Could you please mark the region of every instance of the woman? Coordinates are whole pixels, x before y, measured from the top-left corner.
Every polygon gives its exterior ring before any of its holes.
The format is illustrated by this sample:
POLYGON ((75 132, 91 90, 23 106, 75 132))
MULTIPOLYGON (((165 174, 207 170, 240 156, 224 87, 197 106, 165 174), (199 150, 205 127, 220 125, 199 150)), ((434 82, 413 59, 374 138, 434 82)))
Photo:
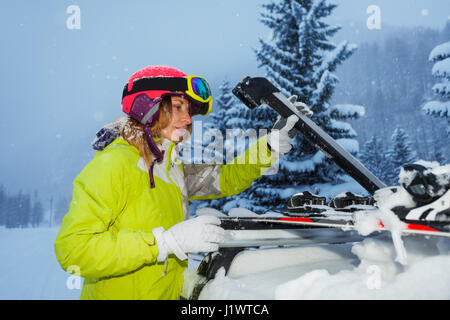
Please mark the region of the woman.
MULTIPOLYGON (((269 149, 266 135, 252 145, 242 157, 258 154, 258 159, 227 164, 208 165, 183 164, 175 160, 174 146, 188 136, 192 129, 192 116, 199 114, 206 115, 211 110, 212 98, 207 81, 199 77, 189 76, 174 68, 161 66, 152 66, 140 70, 132 75, 124 89, 122 100, 123 110, 128 116, 108 126, 107 133, 113 135, 113 142, 103 145, 74 181, 73 196, 69 211, 64 218, 55 243, 56 257, 64 270, 75 265, 84 279, 81 299, 179 299, 183 281, 183 273, 187 265, 187 252, 215 252, 225 236, 218 217, 204 216, 189 219, 188 199, 210 199, 237 194, 250 186, 252 182, 264 173, 277 158, 276 154, 269 149), (251 153, 257 147, 259 153, 251 153)), ((287 151, 290 147, 290 139, 287 134, 297 119, 290 117, 285 128, 280 131, 279 149, 287 151)))

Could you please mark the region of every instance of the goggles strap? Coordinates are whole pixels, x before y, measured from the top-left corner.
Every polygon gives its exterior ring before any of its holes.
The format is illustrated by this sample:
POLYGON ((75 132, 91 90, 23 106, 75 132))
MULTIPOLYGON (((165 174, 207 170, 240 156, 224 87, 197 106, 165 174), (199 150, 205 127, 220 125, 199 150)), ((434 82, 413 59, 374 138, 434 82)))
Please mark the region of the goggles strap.
POLYGON ((155 78, 142 78, 137 80, 133 82, 132 89, 128 92, 128 84, 125 85, 123 92, 122 99, 127 96, 136 93, 144 91, 155 90, 160 90, 176 92, 179 91, 185 91, 188 89, 187 78, 163 77, 157 77, 155 78))

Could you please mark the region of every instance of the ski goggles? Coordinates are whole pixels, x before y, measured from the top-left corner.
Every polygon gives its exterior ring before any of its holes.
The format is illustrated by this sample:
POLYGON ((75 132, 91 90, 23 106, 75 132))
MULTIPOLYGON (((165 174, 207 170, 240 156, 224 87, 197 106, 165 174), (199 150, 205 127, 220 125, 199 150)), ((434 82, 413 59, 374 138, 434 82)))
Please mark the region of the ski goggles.
POLYGON ((161 98, 166 95, 179 94, 185 95, 193 104, 191 107, 191 115, 193 116, 199 114, 206 115, 211 111, 212 105, 212 96, 209 84, 204 78, 194 75, 180 78, 174 77, 165 77, 143 78, 137 80, 133 82, 132 89, 128 91, 128 83, 124 88, 122 98, 123 107, 125 112, 128 113, 131 111, 132 102, 129 100, 133 100, 139 93, 144 93, 152 99, 161 98))

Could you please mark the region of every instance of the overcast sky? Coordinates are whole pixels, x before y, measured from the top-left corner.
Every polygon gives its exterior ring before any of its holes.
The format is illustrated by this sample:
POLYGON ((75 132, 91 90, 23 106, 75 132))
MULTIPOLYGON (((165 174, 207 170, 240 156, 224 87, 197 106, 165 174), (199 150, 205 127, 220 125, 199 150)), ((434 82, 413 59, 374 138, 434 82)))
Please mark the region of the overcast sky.
MULTIPOLYGON (((27 192, 37 189, 46 195, 62 184, 67 187, 92 155, 89 144, 98 128, 122 115, 120 101, 123 85, 134 71, 147 65, 162 64, 175 66, 187 73, 205 76, 211 82, 214 91, 225 77, 233 83, 246 76, 264 74, 258 69, 252 49, 258 47, 258 38, 266 39, 270 31, 258 21, 262 4, 269 2, 260 0, 147 0, 113 1, 95 0, 73 1, 55 0, 33 1, 2 1, 0 20, 2 49, 0 53, 1 76, 0 89, 2 99, 0 125, 0 146, 2 153, 0 164, 0 182, 10 191, 23 190, 27 192), (70 5, 77 5, 80 10, 80 29, 68 30, 67 21, 71 14, 65 12, 70 5)), ((368 5, 378 5, 381 13, 381 29, 372 31, 382 33, 390 26, 442 28, 450 17, 450 1, 446 0, 345 0, 336 2, 339 6, 329 21, 345 26, 341 33, 351 41, 359 41, 358 34, 367 33, 366 21, 369 16, 366 12, 368 5)))

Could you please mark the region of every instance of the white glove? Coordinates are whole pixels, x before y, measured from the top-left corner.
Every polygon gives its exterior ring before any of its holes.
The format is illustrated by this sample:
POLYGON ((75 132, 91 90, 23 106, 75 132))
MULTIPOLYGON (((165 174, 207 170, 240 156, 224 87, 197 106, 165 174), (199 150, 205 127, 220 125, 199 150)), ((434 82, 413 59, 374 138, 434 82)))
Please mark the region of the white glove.
POLYGON ((156 240, 159 253, 157 259, 158 262, 165 261, 169 254, 175 254, 181 260, 187 259, 186 253, 193 252, 210 252, 217 251, 219 243, 223 242, 225 237, 225 232, 223 228, 219 227, 220 223, 220 219, 214 216, 209 216, 205 215, 190 219, 176 224, 166 231, 161 227, 151 230, 156 240))
POLYGON ((294 126, 299 119, 296 115, 293 114, 287 118, 286 123, 280 130, 273 129, 268 136, 268 143, 273 151, 277 152, 282 155, 290 151, 292 147, 291 143, 293 138, 288 134, 294 127, 294 126))
POLYGON ((297 110, 298 111, 302 113, 308 117, 312 117, 313 113, 314 114, 312 110, 304 103, 299 101, 297 101, 297 97, 295 94, 288 99, 296 108, 297 110))
MULTIPOLYGON (((298 122, 298 116, 292 115, 288 118, 283 118, 279 115, 272 129, 272 131, 268 138, 269 138, 268 142, 271 148, 282 155, 290 151, 292 147, 291 144, 292 140, 298 132, 294 127, 297 120, 298 122), (288 119, 292 117, 291 122, 292 123, 288 123, 288 119), (279 135, 278 137, 276 131, 273 130, 279 130, 279 135), (296 119, 294 122, 294 118, 296 119)), ((298 111, 309 117, 312 117, 313 113, 303 102, 297 101, 297 96, 293 95, 288 99, 294 106, 298 111)))

